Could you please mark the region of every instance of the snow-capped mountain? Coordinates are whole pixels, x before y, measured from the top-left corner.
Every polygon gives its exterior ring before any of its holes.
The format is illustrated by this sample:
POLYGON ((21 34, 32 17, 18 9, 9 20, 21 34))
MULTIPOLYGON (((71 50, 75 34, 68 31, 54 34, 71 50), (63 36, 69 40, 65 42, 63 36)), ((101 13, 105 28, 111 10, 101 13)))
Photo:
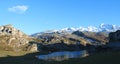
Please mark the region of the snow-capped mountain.
POLYGON ((99 31, 100 31, 113 32, 117 31, 115 30, 120 30, 120 26, 113 25, 107 24, 101 24, 99 28, 98 27, 99 31))
POLYGON ((107 24, 102 23, 101 25, 97 27, 91 26, 85 27, 87 28, 82 27, 76 28, 73 27, 69 28, 64 28, 60 30, 51 30, 47 31, 34 34, 34 35, 38 34, 36 35, 40 34, 38 35, 45 33, 57 33, 55 32, 60 33, 68 32, 71 33, 75 31, 82 31, 95 32, 115 32, 116 30, 120 30, 120 26, 107 24))
POLYGON ((61 31, 65 31, 72 32, 77 30, 77 28, 70 27, 72 28, 65 28, 61 29, 61 31))
POLYGON ((79 30, 80 31, 84 31, 97 32, 115 32, 116 30, 120 30, 120 26, 115 25, 105 24, 104 23, 102 24, 101 25, 97 27, 92 26, 88 26, 87 28, 82 27, 76 28, 71 27, 73 28, 68 28, 62 29, 64 32, 64 30, 67 31, 75 31, 79 30))

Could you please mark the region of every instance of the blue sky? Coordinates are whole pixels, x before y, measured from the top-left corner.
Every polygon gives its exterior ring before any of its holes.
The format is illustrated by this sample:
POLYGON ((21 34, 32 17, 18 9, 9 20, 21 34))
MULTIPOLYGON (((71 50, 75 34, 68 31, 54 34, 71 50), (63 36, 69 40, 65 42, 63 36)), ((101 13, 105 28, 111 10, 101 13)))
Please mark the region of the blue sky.
POLYGON ((12 24, 15 27, 21 30, 27 34, 32 34, 37 32, 46 31, 44 30, 60 29, 68 27, 79 27, 81 26, 86 27, 91 25, 94 26, 98 26, 102 23, 109 24, 119 25, 120 23, 120 0, 1 0, 0 3, 0 25, 12 24))

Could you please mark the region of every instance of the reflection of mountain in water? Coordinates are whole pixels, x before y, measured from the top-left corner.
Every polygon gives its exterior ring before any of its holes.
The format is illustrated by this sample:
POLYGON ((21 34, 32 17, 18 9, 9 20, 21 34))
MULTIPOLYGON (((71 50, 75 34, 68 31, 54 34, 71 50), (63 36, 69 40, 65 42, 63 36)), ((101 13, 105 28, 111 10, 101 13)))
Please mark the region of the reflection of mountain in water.
POLYGON ((84 51, 75 51, 71 52, 67 51, 61 52, 56 52, 45 55, 39 55, 38 58, 44 60, 53 60, 60 61, 65 60, 71 58, 79 58, 88 56, 88 54, 86 50, 82 50, 84 51))

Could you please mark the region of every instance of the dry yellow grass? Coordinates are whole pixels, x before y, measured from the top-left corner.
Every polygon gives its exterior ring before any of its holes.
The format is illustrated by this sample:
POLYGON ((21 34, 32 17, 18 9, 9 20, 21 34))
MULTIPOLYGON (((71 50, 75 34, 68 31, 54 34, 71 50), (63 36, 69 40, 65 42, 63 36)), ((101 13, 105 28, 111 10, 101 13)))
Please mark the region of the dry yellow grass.
POLYGON ((0 51, 0 57, 4 57, 11 56, 21 56, 25 55, 29 53, 30 53, 32 52, 22 51, 15 52, 13 51, 0 51))

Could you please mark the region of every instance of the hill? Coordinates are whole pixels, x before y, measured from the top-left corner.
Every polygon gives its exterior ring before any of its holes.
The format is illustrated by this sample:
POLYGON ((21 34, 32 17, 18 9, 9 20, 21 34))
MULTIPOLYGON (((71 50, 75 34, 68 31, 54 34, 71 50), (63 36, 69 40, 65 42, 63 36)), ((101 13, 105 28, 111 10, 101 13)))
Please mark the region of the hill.
POLYGON ((10 24, 8 25, 0 26, 0 50, 2 50, 6 51, 4 50, 9 51, 37 51, 37 49, 36 44, 32 44, 29 42, 33 40, 33 38, 27 35, 21 31, 15 28, 10 24))

